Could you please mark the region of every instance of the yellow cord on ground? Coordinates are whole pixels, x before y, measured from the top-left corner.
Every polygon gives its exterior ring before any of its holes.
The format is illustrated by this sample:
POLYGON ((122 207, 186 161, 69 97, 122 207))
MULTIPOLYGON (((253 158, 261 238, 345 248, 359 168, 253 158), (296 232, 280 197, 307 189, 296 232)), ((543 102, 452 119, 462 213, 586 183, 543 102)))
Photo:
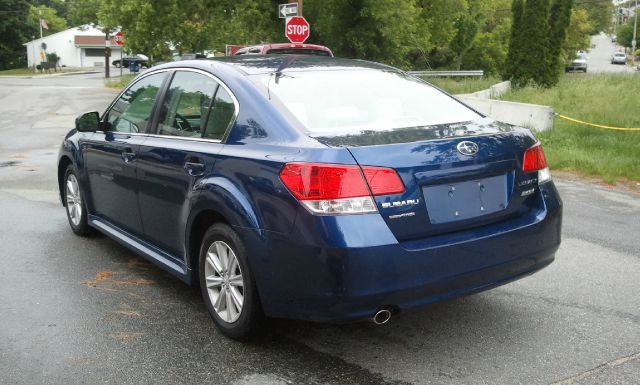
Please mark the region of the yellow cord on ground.
POLYGON ((628 128, 614 127, 595 124, 586 122, 573 118, 563 115, 556 113, 555 114, 557 117, 576 123, 583 124, 589 126, 606 129, 612 130, 623 131, 640 131, 640 128, 628 128))

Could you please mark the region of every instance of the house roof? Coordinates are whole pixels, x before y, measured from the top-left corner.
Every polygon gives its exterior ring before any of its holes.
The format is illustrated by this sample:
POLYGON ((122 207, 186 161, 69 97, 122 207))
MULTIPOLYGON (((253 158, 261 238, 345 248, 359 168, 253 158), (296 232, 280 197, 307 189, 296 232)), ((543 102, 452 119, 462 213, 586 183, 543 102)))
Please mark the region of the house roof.
MULTIPOLYGON (((74 35, 74 43, 76 46, 89 47, 105 47, 105 36, 103 35, 94 36, 80 35, 74 35)), ((117 46, 113 36, 110 38, 112 47, 117 46)))

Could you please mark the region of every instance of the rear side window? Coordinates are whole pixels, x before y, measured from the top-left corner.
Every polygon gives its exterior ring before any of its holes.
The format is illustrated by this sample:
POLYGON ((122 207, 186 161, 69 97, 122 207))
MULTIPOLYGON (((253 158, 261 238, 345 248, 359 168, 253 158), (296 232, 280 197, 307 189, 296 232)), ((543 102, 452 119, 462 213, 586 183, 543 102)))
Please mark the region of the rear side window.
POLYGON ((158 92, 166 76, 166 73, 158 73, 146 77, 137 82, 124 92, 114 104, 112 108, 108 113, 107 120, 110 131, 139 133, 146 131, 149 123, 158 92))
POLYGON ((179 71, 174 76, 166 96, 162 104, 158 127, 158 134, 163 135, 200 138, 207 124, 207 120, 212 101, 218 87, 218 83, 210 77, 199 73, 183 71, 179 71))
POLYGON ((205 138, 221 140, 227 130, 233 122, 235 115, 235 105, 231 96, 223 87, 219 87, 214 101, 203 137, 205 138))

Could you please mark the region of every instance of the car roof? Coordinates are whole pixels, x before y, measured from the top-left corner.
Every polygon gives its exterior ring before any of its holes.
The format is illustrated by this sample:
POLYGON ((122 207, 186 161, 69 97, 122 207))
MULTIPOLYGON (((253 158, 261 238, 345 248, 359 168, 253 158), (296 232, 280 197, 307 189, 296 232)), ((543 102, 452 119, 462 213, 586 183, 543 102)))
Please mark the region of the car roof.
POLYGON ((196 60, 186 60, 166 63, 153 68, 157 69, 180 68, 186 67, 199 68, 207 71, 211 71, 213 67, 217 67, 221 66, 234 69, 234 72, 247 76, 273 73, 279 71, 303 71, 324 70, 371 69, 398 72, 402 72, 401 70, 384 64, 360 60, 338 58, 326 56, 304 55, 290 55, 247 55, 220 57, 196 60))
POLYGON ((269 49, 285 49, 289 48, 300 49, 308 49, 328 52, 331 53, 331 50, 327 47, 322 45, 310 44, 283 43, 271 43, 269 44, 263 44, 248 46, 240 48, 237 52, 246 52, 258 49, 261 51, 266 48, 269 49))
POLYGON ((295 71, 320 70, 369 69, 373 69, 391 71, 401 71, 396 68, 382 64, 361 60, 356 60, 330 57, 326 56, 302 55, 290 55, 262 55, 232 56, 210 59, 213 61, 226 64, 235 68, 246 75, 253 75, 277 72, 278 70, 295 71))

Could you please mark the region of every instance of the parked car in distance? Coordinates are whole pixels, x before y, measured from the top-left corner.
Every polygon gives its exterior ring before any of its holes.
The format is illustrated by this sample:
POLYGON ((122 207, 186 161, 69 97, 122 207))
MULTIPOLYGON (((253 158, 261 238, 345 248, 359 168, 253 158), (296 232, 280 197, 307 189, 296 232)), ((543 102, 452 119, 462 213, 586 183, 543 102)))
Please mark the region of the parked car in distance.
POLYGON ((244 47, 237 50, 233 55, 254 55, 277 54, 302 54, 322 56, 333 56, 332 52, 328 47, 320 45, 310 44, 275 43, 273 44, 267 44, 244 47))
POLYGON ((561 240, 562 202, 549 173, 542 146, 530 130, 494 121, 426 82, 389 66, 370 62, 306 55, 264 55, 175 62, 154 67, 137 77, 102 113, 91 112, 81 115, 62 142, 57 165, 60 194, 71 230, 81 236, 100 231, 187 283, 198 285, 213 321, 227 337, 242 339, 253 334, 264 316, 330 322, 369 320, 382 325, 398 313, 439 301, 487 290, 531 274, 552 263, 561 240))
POLYGON ((612 35, 611 38, 611 42, 613 43, 617 43, 617 37, 616 35, 612 35))
POLYGON ((119 59, 112 61, 112 65, 116 67, 118 67, 122 66, 125 68, 129 67, 130 62, 137 62, 140 68, 149 68, 149 65, 148 60, 138 57, 124 57, 121 59, 119 59))
POLYGON ((626 54, 623 52, 615 52, 611 57, 611 64, 626 64, 627 58, 626 54))
POLYGON ((581 71, 586 73, 588 69, 587 57, 586 52, 578 51, 575 58, 565 67, 565 72, 574 71, 581 71))

